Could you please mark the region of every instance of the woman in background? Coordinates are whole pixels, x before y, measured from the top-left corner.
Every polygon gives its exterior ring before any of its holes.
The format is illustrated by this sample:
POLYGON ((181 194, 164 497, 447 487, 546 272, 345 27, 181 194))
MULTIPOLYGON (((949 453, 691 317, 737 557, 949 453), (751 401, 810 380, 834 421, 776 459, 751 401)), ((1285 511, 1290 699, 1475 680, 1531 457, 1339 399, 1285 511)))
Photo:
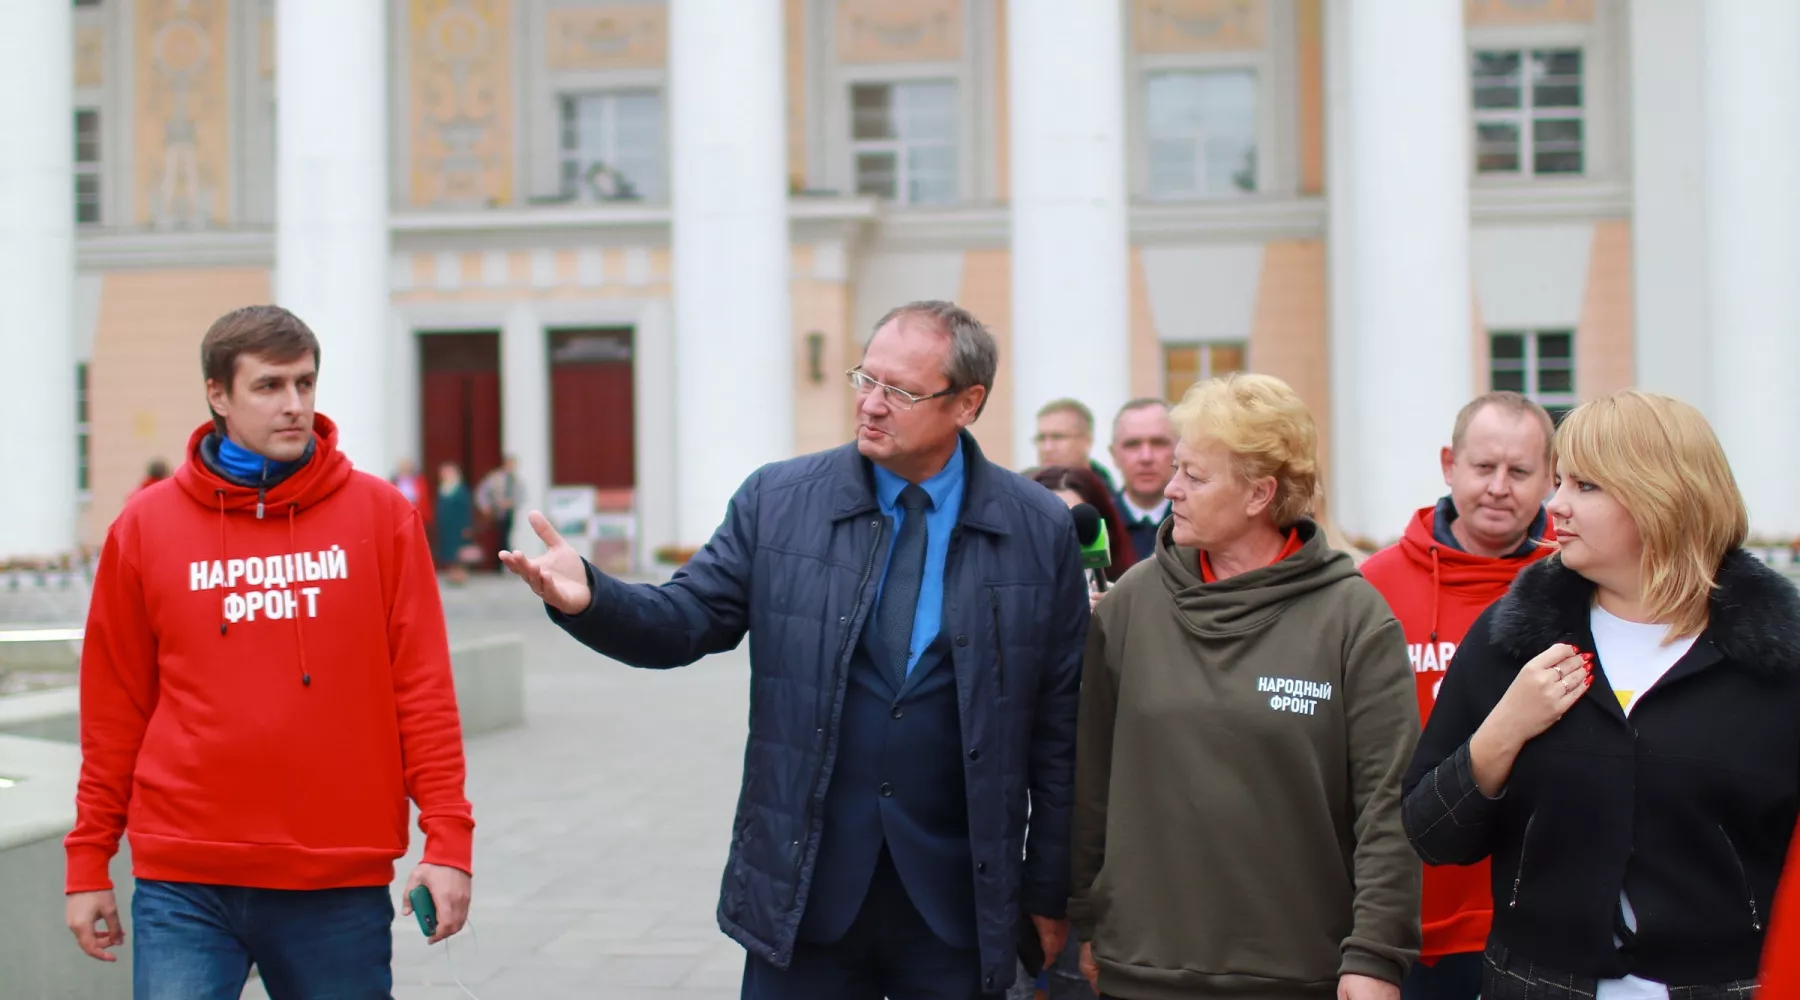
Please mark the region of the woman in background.
POLYGON ((454 583, 467 582, 464 547, 469 545, 472 533, 473 507, 471 494, 456 463, 446 462, 439 467, 439 483, 434 504, 437 533, 435 551, 438 565, 454 583))
POLYGON ((1058 495, 1071 508, 1080 503, 1087 503, 1099 513, 1106 529, 1112 561, 1104 572, 1108 582, 1115 582, 1135 563, 1136 559, 1125 524, 1108 492, 1096 474, 1089 469, 1060 466, 1052 466, 1035 471, 1032 478, 1058 495))

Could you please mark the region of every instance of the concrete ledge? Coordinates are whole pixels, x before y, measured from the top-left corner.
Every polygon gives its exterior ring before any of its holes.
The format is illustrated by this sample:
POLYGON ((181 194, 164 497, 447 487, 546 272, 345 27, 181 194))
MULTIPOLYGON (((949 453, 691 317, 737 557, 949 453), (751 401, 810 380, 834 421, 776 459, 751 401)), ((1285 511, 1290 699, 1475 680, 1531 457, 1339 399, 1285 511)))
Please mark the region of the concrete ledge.
POLYGON ((467 738, 522 724, 524 720, 524 641, 517 636, 504 635, 452 645, 452 666, 463 736, 467 738))
POLYGON ((73 744, 79 741, 78 724, 79 694, 77 687, 70 686, 0 698, 0 735, 22 736, 73 744))
MULTIPOLYGON (((0 996, 53 1000, 123 1000, 131 995, 130 945, 114 949, 118 963, 100 963, 81 954, 64 924, 64 856, 62 838, 74 823, 74 791, 80 765, 80 750, 71 744, 0 734, 0 776, 17 783, 0 789, 0 912, 0 969, 6 970, 0 996)), ((132 886, 127 845, 123 841, 111 867, 121 913, 128 913, 132 886)))

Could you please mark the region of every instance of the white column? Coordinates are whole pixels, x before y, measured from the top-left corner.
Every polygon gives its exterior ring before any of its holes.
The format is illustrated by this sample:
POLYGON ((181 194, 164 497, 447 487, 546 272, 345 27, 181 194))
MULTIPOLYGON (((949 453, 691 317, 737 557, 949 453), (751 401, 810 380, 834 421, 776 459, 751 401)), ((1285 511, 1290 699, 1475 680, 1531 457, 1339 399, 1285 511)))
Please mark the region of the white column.
POLYGON ((1770 124, 1800 105, 1800 64, 1793 61, 1791 41, 1800 37, 1800 5, 1787 0, 1734 0, 1706 3, 1705 52, 1707 238, 1713 366, 1711 414, 1749 509, 1751 534, 1788 539, 1800 534, 1800 465, 1791 452, 1800 428, 1800 396, 1793 383, 1800 366, 1800 249, 1800 136, 1770 124))
POLYGON ((387 218, 387 4, 358 0, 285 0, 277 5, 277 182, 275 298, 307 323, 321 341, 322 356, 317 409, 339 423, 341 447, 359 469, 384 477, 392 473, 386 402, 391 351, 388 289, 389 262, 387 218))
POLYGON ((1325 128, 1329 318, 1328 343, 1331 411, 1329 479, 1326 483, 1329 516, 1341 527, 1360 523, 1359 460, 1356 395, 1347 390, 1356 377, 1355 296, 1356 283, 1354 262, 1351 167, 1349 84, 1349 15, 1356 0, 1341 0, 1323 5, 1326 124, 1325 128))
POLYGON ((77 540, 74 314, 73 49, 71 4, 57 0, 0 3, 0 360, 0 523, 0 558, 59 555, 73 550, 77 540))
POLYGON ((1377 540, 1399 537, 1409 513, 1440 495, 1443 487, 1436 455, 1450 433, 1455 414, 1470 396, 1471 291, 1469 222, 1470 130, 1462 4, 1407 0, 1355 0, 1347 19, 1348 99, 1333 142, 1348 145, 1348 189, 1330 196, 1350 198, 1348 238, 1336 253, 1349 253, 1355 287, 1347 303, 1349 362, 1332 364, 1333 390, 1351 421, 1333 436, 1357 438, 1341 454, 1354 455, 1354 465, 1332 469, 1341 491, 1356 494, 1342 512, 1341 527, 1349 534, 1377 540))
POLYGON ((704 544, 724 518, 731 495, 756 467, 794 454, 794 354, 787 207, 783 5, 777 0, 671 0, 669 15, 674 328, 682 397, 675 434, 681 474, 677 505, 678 545, 704 544))
MULTIPOLYGON (((654 553, 660 547, 675 543, 679 529, 675 502, 684 473, 678 457, 677 430, 681 409, 690 400, 680 394, 671 310, 668 300, 654 299, 643 304, 634 329, 633 360, 635 489, 638 541, 635 555, 639 571, 654 569, 654 553)), ((687 477, 707 475, 705 469, 693 469, 685 473, 687 477)))
POLYGON ((1054 398, 1076 397, 1096 415, 1096 443, 1104 441, 1113 415, 1130 395, 1130 344, 1129 256, 1125 152, 1123 4, 1112 2, 1064 3, 1046 11, 1037 0, 1010 0, 1007 14, 1011 152, 1011 267, 1014 464, 1021 469, 1036 462, 1031 440, 1037 409, 1054 398))
POLYGON ((1708 283, 1698 277, 1707 274, 1707 207, 1704 192, 1708 143, 1696 140, 1705 134, 1706 8, 1717 0, 1658 0, 1624 5, 1628 25, 1632 211, 1633 356, 1636 386, 1672 395, 1710 412, 1713 356, 1707 345, 1710 313, 1708 283))
MULTIPOLYGON (((516 474, 525 493, 522 510, 543 509, 551 479, 549 359, 545 331, 541 321, 529 304, 519 303, 508 312, 501 334, 502 430, 504 453, 516 458, 516 474)), ((536 537, 523 515, 515 517, 512 539, 501 542, 506 548, 529 547, 536 537)))

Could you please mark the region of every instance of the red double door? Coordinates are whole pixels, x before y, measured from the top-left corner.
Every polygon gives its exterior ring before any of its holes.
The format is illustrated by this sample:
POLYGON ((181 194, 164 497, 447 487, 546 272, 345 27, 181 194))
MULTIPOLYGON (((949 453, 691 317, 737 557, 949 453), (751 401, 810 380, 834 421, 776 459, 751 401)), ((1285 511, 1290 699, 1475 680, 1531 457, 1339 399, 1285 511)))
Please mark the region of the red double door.
MULTIPOLYGON (((634 482, 632 330, 628 329, 551 330, 546 347, 550 354, 550 398, 547 403, 550 426, 552 485, 591 485, 603 490, 631 489, 634 482)), ((420 334, 421 470, 435 489, 440 465, 456 462, 470 490, 503 461, 500 352, 498 331, 458 332, 420 334)), ((497 551, 501 543, 489 525, 477 525, 487 531, 480 543, 484 552, 497 551)), ((541 505, 542 496, 527 499, 541 505)))

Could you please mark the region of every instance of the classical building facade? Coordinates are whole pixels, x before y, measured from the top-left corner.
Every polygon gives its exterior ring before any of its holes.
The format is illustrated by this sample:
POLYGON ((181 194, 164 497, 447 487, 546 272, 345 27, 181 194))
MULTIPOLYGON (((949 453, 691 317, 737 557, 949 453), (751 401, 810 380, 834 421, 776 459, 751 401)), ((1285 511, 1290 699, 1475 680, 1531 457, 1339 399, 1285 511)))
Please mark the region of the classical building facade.
POLYGON ((0 12, 0 213, 27 223, 0 231, 0 386, 0 558, 96 542, 153 456, 175 460, 204 413, 195 348, 211 319, 246 302, 281 301, 308 319, 325 343, 320 409, 340 420, 353 461, 385 476, 397 460, 456 461, 474 478, 513 454, 532 498, 554 485, 588 484, 634 515, 642 550, 704 541, 737 483, 760 462, 841 443, 852 435, 852 397, 842 374, 885 309, 912 298, 955 298, 989 323, 1003 344, 1000 383, 975 432, 986 452, 1018 467, 1031 459, 1032 413, 1049 398, 1076 396, 1106 417, 1132 395, 1178 396, 1195 378, 1241 368, 1283 376, 1311 402, 1327 435, 1330 514, 1351 537, 1381 542, 1442 489, 1435 456, 1461 403, 1488 387, 1519 388, 1555 408, 1634 384, 1683 396, 1709 412, 1732 454, 1760 535, 1800 536, 1800 465, 1784 452, 1800 431, 1800 189, 1800 138, 1776 124, 1800 114, 1800 5, 1784 0, 775 0, 25 0, 0 12))

